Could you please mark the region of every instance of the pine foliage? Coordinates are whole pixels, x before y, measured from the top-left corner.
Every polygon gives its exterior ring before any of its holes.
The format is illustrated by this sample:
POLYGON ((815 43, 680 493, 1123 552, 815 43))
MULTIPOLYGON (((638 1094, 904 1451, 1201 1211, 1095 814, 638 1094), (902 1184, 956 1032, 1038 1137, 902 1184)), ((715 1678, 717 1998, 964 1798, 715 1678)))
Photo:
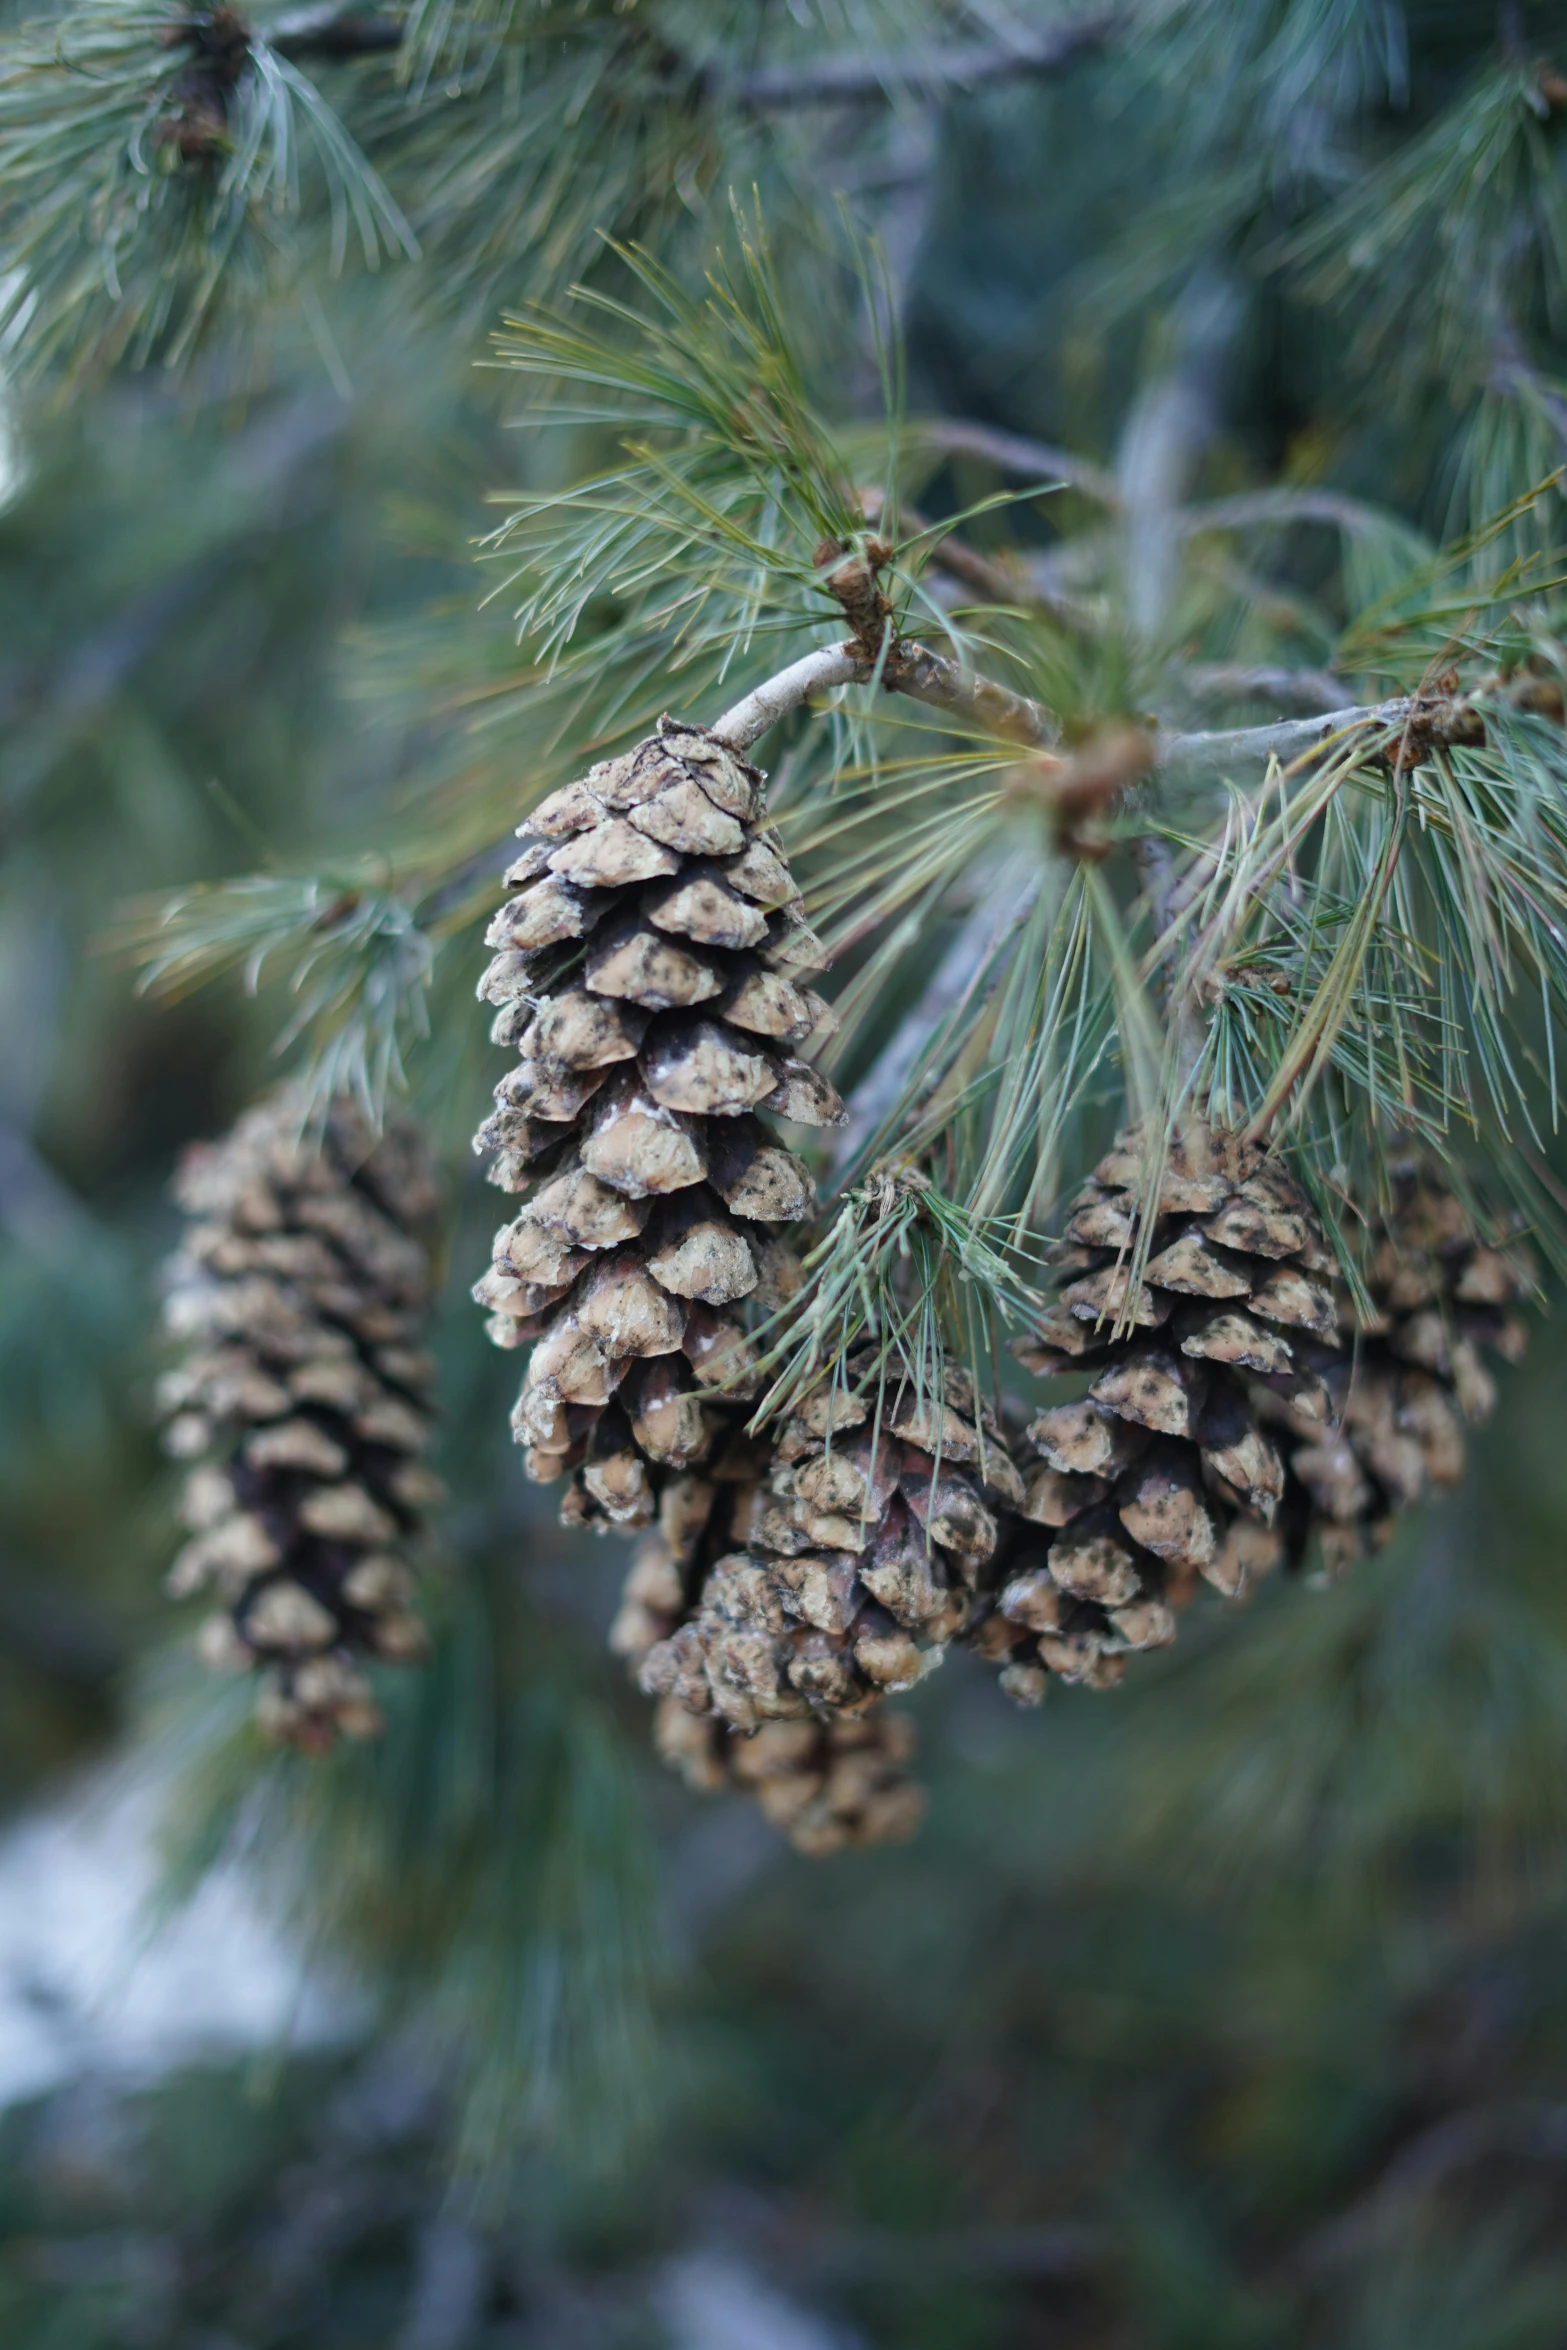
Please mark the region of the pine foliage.
MULTIPOLYGON (((80 1555, 114 1636, 13 1605, 0 1581, 0 1770, 96 1721, 163 1538, 121 1322, 176 1143, 223 1130, 284 1062, 295 1139, 352 1189, 411 1102, 444 1163, 454 1303, 438 1332, 449 1573, 427 1663, 376 1679, 385 1736, 361 1752, 271 1755, 223 1704, 182 1737, 191 1804, 173 1882, 243 1848, 303 1930, 452 2071, 433 2134, 477 2176, 548 2142, 635 2160, 639 2130, 674 2111, 660 1919, 699 1932, 713 1885, 754 1868, 724 1978, 755 2019, 788 2003, 749 1934, 924 2079, 930 2044, 1001 2016, 1063 1916, 1065 2033, 1087 2069, 1116 2000, 1193 2049, 1192 2130, 1138 2109, 1110 2131, 1148 2177, 1113 2218, 1101 2157, 1057 2114, 1067 2180, 1093 2176, 1082 2338, 1547 2339, 1548 2230, 1512 2263, 1492 2186, 1466 2188, 1471 2259, 1432 2247, 1463 2197, 1402 2172, 1352 2209, 1421 2098, 1383 2085, 1325 2122, 1312 2185, 1256 2154, 1308 2136, 1286 2059, 1235 2053, 1248 2018, 1291 2017, 1313 2065, 1345 1986, 1373 2005, 1373 1889, 1435 1983, 1554 1916, 1562 1884, 1551 1727, 1567 1684, 1540 1529, 1457 1490, 1470 1430, 1522 1407, 1506 1368, 1566 1264, 1558 1044, 1567 987, 1561 29, 1538 7, 1480 14, 1387 0, 1057 13, 913 0, 424 0, 385 12, 77 5, 0 31, 0 273, 22 451, 0 569, 27 680, 0 679, 17 878, 0 892, 0 948, 29 1008, 0 1056, 0 1391, 29 1385, 0 1508, 80 1555), (651 890, 708 890, 760 846, 756 937, 684 936, 727 1025, 599 983, 651 890), (515 1477, 508 1398, 461 1305, 477 1276, 501 1337, 534 1350, 520 1411, 530 1467, 639 1539, 610 1637, 646 1695, 584 1663, 611 1611, 603 1563, 586 1563, 515 1477), (696 1181, 604 1183, 634 1230, 611 1260, 555 1214, 641 1086, 696 1181), (742 836, 644 833, 638 760, 719 745, 745 782, 742 836), (518 1053, 486 1124, 505 1182, 525 1194, 485 1270, 464 1136, 487 1110, 476 980, 518 1053), (726 1190, 766 1157, 789 1182, 798 1264, 726 1190), (813 1858, 852 1853, 824 1891, 743 1841, 760 1818, 813 1858), (933 1847, 874 1850, 913 1830, 912 1729, 925 1724, 933 1847), (830 1005, 745 959, 801 936, 830 1005), (38 1078, 25 1031, 56 962, 71 978, 38 1078), (375 536, 387 490, 413 550, 394 584, 375 536), (871 1968, 838 1940, 838 1915, 909 1969, 871 1968), (177 1105, 143 1080, 182 1052, 193 1072, 177 1105), (1232 1931, 1203 1902, 1265 1882, 1232 1931)), ((264 1455, 279 1416, 184 1398, 247 1475, 314 1476, 334 1444, 368 1494, 387 1461, 318 1396, 315 1465, 264 1455)), ((412 1654, 398 1576, 350 1588, 363 1562, 310 1556, 337 1647, 412 1654)), ((179 1280, 209 1290, 258 1271, 250 1229, 197 1236, 179 1280)), ((244 1637, 252 1570, 200 1553, 244 1637)))

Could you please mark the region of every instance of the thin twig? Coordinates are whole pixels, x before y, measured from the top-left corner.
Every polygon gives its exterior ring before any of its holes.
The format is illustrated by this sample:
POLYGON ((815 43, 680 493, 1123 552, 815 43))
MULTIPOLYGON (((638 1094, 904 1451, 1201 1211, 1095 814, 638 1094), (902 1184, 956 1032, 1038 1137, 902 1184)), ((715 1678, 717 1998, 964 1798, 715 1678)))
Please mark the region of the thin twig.
POLYGON ((1029 479, 1046 486, 1062 486, 1075 489, 1111 511, 1121 511, 1122 491, 1113 473, 1072 452, 978 421, 937 419, 910 423, 907 437, 918 445, 951 456, 971 456, 1011 476, 1029 479))
POLYGON ((1179 578, 1181 538, 1179 526, 1185 500, 1220 425, 1227 360, 1239 322, 1239 297, 1227 276, 1205 263, 1191 278, 1175 304, 1171 319, 1172 339, 1167 362, 1142 385, 1123 424, 1116 453, 1116 473, 1121 486, 1123 523, 1120 552, 1127 617, 1134 636, 1153 644, 1162 633, 1179 578))
POLYGON ((1326 671, 1288 668, 1281 665, 1195 664, 1179 671, 1179 685, 1198 699, 1260 699, 1314 714, 1326 714, 1341 708, 1345 683, 1326 671))
POLYGON ((1177 511, 1172 527, 1182 539, 1210 532, 1239 530, 1268 525, 1283 527, 1297 523, 1311 523, 1339 529, 1351 536, 1362 536, 1386 523, 1376 509, 1344 494, 1318 489, 1268 488, 1190 504, 1177 511))
POLYGON ((1487 740, 1486 697, 1498 694, 1519 711, 1530 711, 1561 724, 1567 716, 1562 689, 1556 680, 1526 672, 1507 682, 1489 678, 1475 691, 1459 693, 1417 693, 1250 729, 1160 734, 1153 765, 1162 772, 1213 772, 1277 760, 1289 767, 1343 737, 1358 732, 1383 751, 1393 750, 1397 767, 1412 768, 1436 747, 1478 747, 1487 740))
MULTIPOLYGON (((1041 586, 1016 561, 992 559, 906 502, 900 502, 899 517, 905 536, 929 539, 928 562, 980 601, 1004 607, 1042 610, 1064 625, 1086 632, 1095 626, 1095 614, 1080 600, 1041 586)), ((869 522, 879 520, 879 493, 860 492, 869 522)))
MULTIPOLYGON (((1186 497, 1219 424, 1222 370, 1236 329, 1236 305, 1232 288, 1205 268, 1191 281, 1176 308, 1174 345, 1166 368, 1144 384, 1126 419, 1116 456, 1123 497, 1121 560, 1130 628, 1144 643, 1158 641, 1180 576, 1181 536, 1178 526, 1186 497)), ((1178 874, 1168 842, 1146 830, 1131 845, 1157 941, 1166 1023, 1178 1081, 1183 1093, 1202 1059, 1207 1026, 1191 986, 1185 944, 1176 913, 1178 874)))
MULTIPOLYGON (((1043 77, 1063 70, 1108 43, 1128 22, 1126 10, 1111 7, 1032 33, 993 42, 950 45, 882 55, 845 54, 750 68, 736 73, 711 71, 697 75, 698 88, 710 99, 755 113, 815 105, 878 102, 907 93, 932 98, 959 95, 1014 76, 1043 77)), ((298 8, 261 35, 272 49, 289 58, 347 58, 396 50, 405 39, 406 21, 326 1, 323 5, 298 8)))
POLYGON ((1166 773, 1182 770, 1216 773, 1229 768, 1263 765, 1275 757, 1285 766, 1351 731, 1400 731, 1419 697, 1398 697, 1377 705, 1341 708, 1313 717, 1288 720, 1252 728, 1166 733, 1157 738, 1156 767, 1166 773))
POLYGON ((99 1229, 91 1213, 42 1156, 24 1126, 0 1114, 0 1228, 15 1243, 45 1262, 59 1262, 72 1255, 78 1258, 99 1229))
POLYGON ((1030 2227, 920 2232, 869 2228, 788 2240, 787 2257, 812 2278, 835 2281, 891 2272, 899 2277, 969 2276, 1044 2281, 1080 2278, 1091 2273, 1112 2251, 1108 2233, 1089 2222, 1066 2221, 1030 2227))
POLYGON ((867 665, 854 646, 836 645, 815 650, 764 682, 716 720, 708 731, 737 750, 746 750, 783 717, 804 704, 815 694, 868 676, 867 665))
POLYGON ((288 58, 342 59, 396 50, 402 43, 405 28, 401 19, 341 7, 328 0, 326 5, 302 7, 285 15, 259 36, 277 53, 288 58))
POLYGON ((875 102, 894 94, 914 94, 937 98, 960 94, 1016 76, 1037 78, 1059 72, 1104 46, 1128 25, 1128 11, 1114 6, 1040 29, 991 42, 939 45, 926 49, 878 55, 851 54, 821 57, 806 62, 762 66, 718 82, 719 94, 756 111, 808 105, 875 102))
MULTIPOLYGON (((1322 490, 1268 489, 1180 506, 1168 519, 1171 536, 1183 543, 1194 538, 1306 524, 1335 529, 1352 538, 1367 538, 1386 526, 1386 518, 1375 509, 1340 493, 1322 490)), ((1092 581, 1104 568, 1118 544, 1113 526, 1105 523, 1028 557, 1027 569, 1041 593, 1062 593, 1081 581, 1092 581)), ((1119 495, 1103 500, 1114 518, 1122 511, 1119 495)), ((1093 496, 1098 494, 1091 480, 1081 479, 1073 484, 1093 496)), ((1039 456, 1060 454, 1039 450, 1039 456)))
POLYGON ((885 688, 933 707, 940 708, 979 730, 1039 750, 1049 750, 1061 741, 1061 720, 1045 706, 922 645, 900 640, 891 647, 882 668, 885 688))
MULTIPOLYGON (((1048 749, 1060 740, 1060 721, 1042 705, 917 643, 899 640, 891 646, 879 668, 884 688, 943 710, 985 732, 1036 749, 1048 749)), ((710 731, 737 749, 747 749, 779 720, 818 693, 840 684, 871 681, 878 665, 853 645, 838 645, 809 654, 764 683, 715 721, 710 731)))
MULTIPOLYGON (((1003 605, 1038 603, 1040 599, 1026 575, 1014 563, 992 559, 906 502, 900 502, 899 519, 904 537, 926 539, 928 561, 971 589, 981 601, 1003 605)), ((859 495, 869 523, 880 522, 881 493, 863 489, 859 495)))
MULTIPOLYGON (((1485 740, 1485 710, 1473 695, 1416 694, 1251 728, 1162 733, 1154 739, 1150 767, 1156 772, 1215 773, 1278 761, 1286 767, 1352 732, 1400 745, 1400 765, 1436 745, 1477 745, 1485 740)), ((891 645, 878 668, 884 688, 948 713, 981 731, 1038 751, 1051 751, 1061 742, 1061 722, 1047 707, 921 644, 900 638, 891 645)), ((878 667, 853 644, 820 648, 760 685, 714 723, 711 731, 738 749, 748 749, 773 725, 816 693, 876 676, 878 667)), ((1563 720, 1561 693, 1552 680, 1523 677, 1509 690, 1515 703, 1563 720)))

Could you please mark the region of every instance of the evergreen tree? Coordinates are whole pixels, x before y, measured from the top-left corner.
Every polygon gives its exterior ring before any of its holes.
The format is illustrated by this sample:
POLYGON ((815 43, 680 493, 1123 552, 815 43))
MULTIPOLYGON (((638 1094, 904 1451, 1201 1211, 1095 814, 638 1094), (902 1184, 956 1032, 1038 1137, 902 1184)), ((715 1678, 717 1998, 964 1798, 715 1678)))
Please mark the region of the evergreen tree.
MULTIPOLYGON (((415 2242, 430 2341, 566 2337, 550 2263, 575 2265, 599 2339, 647 2318, 646 2256, 692 2236, 706 2180, 751 2182, 750 2250, 881 2340, 1197 2340, 1548 2342, 1559 2324, 1556 1937, 1567 1629, 1552 1564, 1554 1346, 1536 1320, 1567 1260, 1555 1090, 1567 967, 1567 681, 1560 582, 1567 28, 1552 9, 1329 0, 1057 10, 972 0, 237 12, 97 2, 0 33, 0 186, 10 430, 0 583, 12 624, 1 947, 21 1011, 4 1058, 3 1507, 18 1564, 0 1580, 0 1768, 12 1792, 133 1710, 174 1774, 170 1898, 238 1844, 299 1930, 348 1959, 377 2002, 356 2070, 362 2104, 417 2045, 439 2083, 363 2128, 308 2065, 222 2190, 184 2200, 108 2166, 92 2223, 179 2247, 155 2284, 0 2254, 0 2308, 70 2339, 356 2340, 355 2298, 388 2339, 415 2242), (152 1465, 154 1372, 189 1479, 177 1588, 216 1596, 207 1684, 156 1605, 179 1486, 152 1465), (292 2224, 300 2241, 270 2298, 227 2284, 292 2224), (378 2215, 310 2236, 328 2172, 378 2215), (138 1300, 171 1247, 165 1352, 138 1300), (436 1233, 409 1117, 443 1164, 436 1233), (699 1930, 718 2000, 686 1997, 699 1930), (414 1321, 435 1263, 433 1358, 414 1321), (454 2162, 473 2198, 433 2220, 454 2162)), ((37 2246, 85 2225, 45 2111, 13 2124, 12 2238, 37 2246)), ((137 2110, 187 2164, 229 2112, 217 2081, 137 2110)))

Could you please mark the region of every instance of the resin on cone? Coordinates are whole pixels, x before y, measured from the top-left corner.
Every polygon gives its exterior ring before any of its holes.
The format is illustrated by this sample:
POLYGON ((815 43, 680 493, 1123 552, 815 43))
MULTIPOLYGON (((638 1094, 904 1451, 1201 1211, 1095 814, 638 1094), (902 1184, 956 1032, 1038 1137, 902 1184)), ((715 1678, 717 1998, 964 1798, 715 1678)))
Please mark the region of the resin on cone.
POLYGON ((907 1771, 916 1743, 914 1725, 903 1715, 885 1712, 863 1719, 773 1721, 751 1734, 738 1733, 715 1716, 696 1716, 668 1697, 656 1709, 654 1739, 659 1756, 697 1792, 714 1795, 731 1789, 752 1794, 766 1817, 807 1857, 824 1857, 847 1847, 906 1841, 917 1832, 925 1811, 925 1794, 907 1771))
POLYGON ((968 1624, 999 1541, 1004 1513, 1024 1502, 1024 1487, 988 1406, 978 1405, 967 1373, 949 1368, 941 1394, 925 1393, 907 1373, 879 1382, 872 1357, 850 1357, 844 1380, 824 1380, 777 1431, 770 1473, 734 1523, 746 1546, 716 1560, 689 1620, 647 1652, 640 1676, 645 1690, 748 1731, 767 1721, 864 1714, 889 1693, 910 1688, 935 1666, 968 1624))
POLYGON ((974 1644, 1002 1668, 1005 1686, 1022 1703, 1038 1702, 1049 1674, 1103 1688, 1120 1680, 1127 1655, 1173 1640, 1176 1609, 1203 1578, 1228 1596, 1286 1556, 1287 1459, 1270 1416, 1285 1409, 1295 1425, 1326 1432, 1335 1409, 1328 1375, 1339 1359, 1340 1333, 1332 1281, 1337 1263, 1299 1186, 1262 1148, 1192 1121, 1161 1149, 1134 1132, 1121 1136, 1073 1203, 1056 1264, 1063 1283, 1036 1336, 1014 1350, 1036 1372, 1086 1374, 1086 1396, 1039 1412, 1026 1434, 1032 1454, 1021 1531, 995 1615, 977 1629, 974 1644))
POLYGON ((513 893, 486 933, 495 952, 478 992, 498 1008, 491 1036, 519 1054, 474 1145, 494 1155, 489 1180, 527 1202, 496 1236, 492 1267, 475 1289, 497 1343, 531 1349, 512 1423, 530 1474, 544 1482, 572 1473, 567 1520, 634 1530, 652 1523, 662 1483, 704 1462, 724 1425, 707 1391, 747 1394, 746 1310, 784 1303, 798 1276, 779 1235, 814 1205, 812 1178, 759 1112, 809 1126, 842 1122, 840 1097, 794 1050, 830 1018, 803 976, 824 963, 775 835, 763 823, 761 774, 707 732, 664 718, 658 733, 545 800, 519 832, 525 847, 506 877, 513 893))
POLYGON ((213 1665, 262 1669, 258 1714, 271 1733, 310 1750, 379 1730, 381 1720, 360 1660, 417 1661, 426 1648, 405 1551, 439 1485, 419 1458, 430 1440, 432 1363, 418 1343, 430 1296, 430 1252, 440 1203, 418 1131, 401 1124, 377 1138, 351 1102, 333 1103, 318 1140, 306 1131, 304 1104, 286 1090, 248 1112, 224 1140, 187 1151, 175 1187, 189 1224, 167 1274, 164 1323, 185 1354, 159 1385, 167 1449, 193 1462, 181 1508, 190 1536, 168 1578, 172 1595, 209 1594, 220 1606, 204 1625, 200 1645, 213 1665))

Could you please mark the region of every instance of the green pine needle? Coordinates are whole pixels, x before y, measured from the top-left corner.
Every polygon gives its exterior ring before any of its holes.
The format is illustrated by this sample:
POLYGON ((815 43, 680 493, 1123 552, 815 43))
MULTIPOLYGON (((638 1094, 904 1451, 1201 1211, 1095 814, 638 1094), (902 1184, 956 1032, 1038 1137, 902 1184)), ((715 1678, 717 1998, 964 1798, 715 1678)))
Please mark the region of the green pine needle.
POLYGON ((804 1259, 802 1289, 760 1332, 755 1365, 766 1383, 753 1418, 758 1426, 786 1417, 819 1385, 881 1395, 889 1382, 908 1376, 921 1403, 940 1405, 948 1360, 964 1363, 979 1395, 994 1381, 999 1328, 1027 1328, 1045 1302, 1026 1277, 1035 1267, 1014 1248, 1009 1235, 944 1194, 916 1167, 888 1165, 843 1198, 823 1237, 804 1259))
POLYGON ((391 1093, 405 1087, 407 1045, 428 1033, 427 997, 436 950, 401 897, 349 881, 260 875, 188 890, 128 914, 118 941, 141 967, 140 987, 146 992, 173 998, 225 971, 239 969, 251 994, 278 969, 296 1003, 275 1048, 281 1053, 303 1045, 306 1099, 316 1110, 345 1092, 359 1101, 378 1126, 391 1093))

